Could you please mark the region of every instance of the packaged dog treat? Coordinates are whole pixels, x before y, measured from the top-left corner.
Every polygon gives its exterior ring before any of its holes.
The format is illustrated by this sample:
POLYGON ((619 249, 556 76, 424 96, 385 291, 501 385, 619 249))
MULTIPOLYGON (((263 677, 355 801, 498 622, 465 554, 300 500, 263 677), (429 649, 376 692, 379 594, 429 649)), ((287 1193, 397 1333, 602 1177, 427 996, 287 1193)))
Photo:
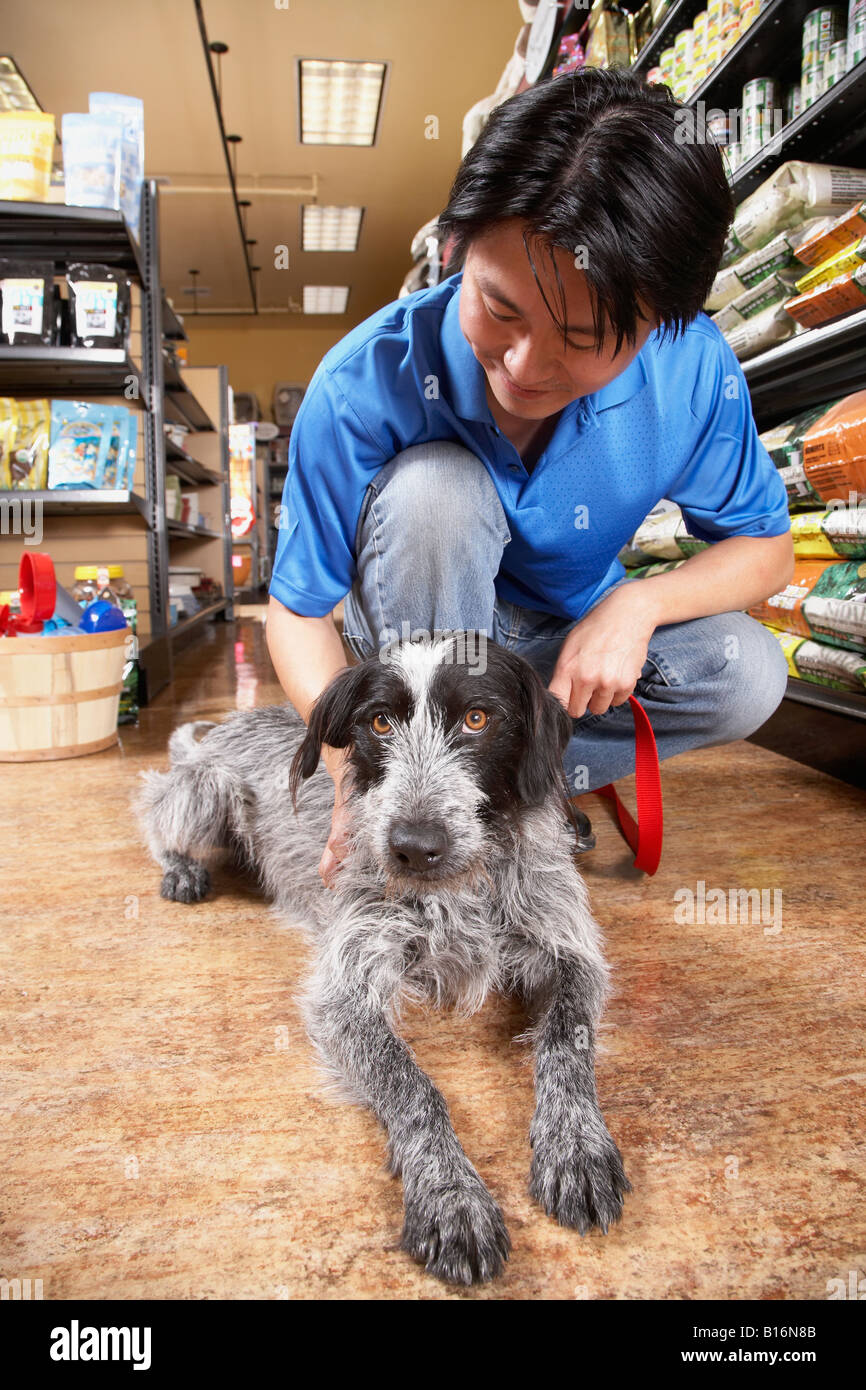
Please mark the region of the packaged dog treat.
POLYGON ((860 264, 857 268, 788 301, 786 307, 792 318, 807 328, 817 327, 866 308, 866 264, 860 264))
POLYGON ((791 293, 790 287, 779 275, 770 275, 747 289, 722 310, 713 316, 713 320, 724 334, 745 320, 753 317, 774 304, 782 303, 789 298, 791 293))
POLYGON ((11 345, 35 346, 51 344, 53 335, 53 286, 54 268, 51 262, 29 262, 0 258, 0 343, 11 345))
POLYGON ((860 654, 785 632, 766 624, 768 629, 778 640, 786 657, 789 672, 791 676, 841 691, 860 693, 866 690, 866 658, 860 654))
POLYGON ((68 113, 62 116, 62 135, 64 162, 65 198, 67 205, 120 209, 121 148, 123 131, 122 119, 113 113, 96 114, 68 113))
POLYGON ((845 397, 833 405, 808 429, 803 440, 803 465, 805 476, 814 492, 826 503, 841 500, 850 504, 852 493, 861 501, 866 500, 866 389, 845 397))
POLYGON ((17 402, 12 398, 0 397, 0 487, 7 488, 11 487, 11 476, 10 469, 12 453, 17 432, 18 418, 17 402))
POLYGON ((589 37, 586 48, 586 66, 602 68, 630 65, 628 17, 625 11, 608 11, 603 6, 606 0, 597 0, 590 13, 589 28, 589 37))
POLYGON ((11 448, 0 465, 0 487, 22 490, 46 489, 50 425, 50 405, 45 399, 15 401, 17 421, 11 448))
POLYGON ((793 579, 783 590, 749 609, 750 614, 761 621, 793 633, 859 652, 866 652, 866 563, 855 561, 836 561, 797 558, 793 579))
POLYGON ((796 161, 788 161, 780 166, 757 190, 738 206, 722 264, 729 265, 746 253, 763 247, 780 232, 813 217, 835 215, 856 200, 866 199, 866 170, 796 161))
POLYGON ((110 440, 112 408, 92 403, 62 400, 52 400, 51 405, 51 439, 49 451, 48 488, 101 488, 105 460, 110 440))
POLYGON ((130 282, 126 276, 108 266, 73 263, 69 265, 66 276, 70 297, 71 340, 74 346, 116 348, 125 346, 128 334, 130 311, 130 282))
POLYGON ((113 115, 121 120, 122 128, 120 167, 120 208, 136 239, 140 241, 140 215, 141 197, 144 175, 144 119, 143 102, 138 98, 117 93, 93 92, 89 95, 89 113, 102 116, 113 115))
POLYGON ((860 507, 835 507, 820 511, 811 511, 799 513, 791 517, 791 530, 795 555, 807 558, 866 558, 866 506, 860 507))

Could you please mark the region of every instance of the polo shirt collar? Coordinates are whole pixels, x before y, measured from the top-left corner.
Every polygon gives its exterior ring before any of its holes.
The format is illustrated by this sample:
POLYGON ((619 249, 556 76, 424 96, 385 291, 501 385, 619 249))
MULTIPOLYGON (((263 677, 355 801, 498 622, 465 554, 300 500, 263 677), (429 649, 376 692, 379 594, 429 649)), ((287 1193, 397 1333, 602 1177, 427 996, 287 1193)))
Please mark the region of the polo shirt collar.
MULTIPOLYGON (((486 395, 486 375, 465 337, 459 324, 459 303, 462 272, 453 277, 457 287, 444 311, 441 332, 441 342, 449 376, 450 400, 456 414, 462 419, 493 423, 486 395)), ((628 367, 609 383, 598 391, 571 403, 565 411, 581 413, 581 402, 585 402, 584 408, 591 416, 621 404, 633 397, 647 384, 648 378, 642 355, 649 349, 649 341, 628 367)))

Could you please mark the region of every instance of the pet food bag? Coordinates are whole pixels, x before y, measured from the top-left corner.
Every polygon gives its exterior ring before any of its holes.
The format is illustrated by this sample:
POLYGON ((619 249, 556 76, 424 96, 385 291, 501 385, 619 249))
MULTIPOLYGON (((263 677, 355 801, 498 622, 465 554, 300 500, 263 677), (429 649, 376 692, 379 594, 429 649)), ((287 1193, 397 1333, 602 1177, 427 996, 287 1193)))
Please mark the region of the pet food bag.
POLYGON ((718 312, 764 279, 774 275, 793 285, 800 271, 799 258, 795 256, 796 228, 775 237, 764 247, 743 257, 719 272, 705 305, 707 312, 718 312))
POLYGON ((811 511, 795 514, 791 519, 791 531, 795 555, 810 558, 866 558, 866 507, 835 507, 820 511, 811 511))
POLYGON ((866 502, 866 389, 845 397, 830 407, 807 431, 803 440, 803 468, 806 479, 817 496, 828 505, 851 505, 853 501, 866 502))
POLYGON ((792 634, 766 624, 767 630, 777 638, 785 655, 790 676, 841 691, 856 693, 866 693, 866 656, 792 634))
POLYGON ((0 258, 0 343, 8 345, 29 346, 50 345, 52 341, 53 297, 54 266, 51 262, 33 262, 19 261, 0 258))
POLYGON ((785 304, 772 304, 753 317, 745 319, 724 333, 725 339, 739 360, 744 361, 792 337, 796 330, 796 323, 787 312, 785 304))
POLYGON ((791 317, 805 327, 812 328, 866 308, 866 264, 860 264, 856 270, 850 271, 828 283, 822 283, 810 292, 798 296, 788 301, 786 307, 791 317))
POLYGON ((102 484, 105 461, 110 441, 113 408, 93 403, 54 399, 51 403, 51 436, 48 467, 48 488, 100 488, 102 484))
POLYGON ((783 590, 749 609, 751 615, 763 622, 790 632, 858 652, 866 652, 866 562, 797 558, 793 579, 783 590))
POLYGON ((82 113, 67 113, 62 116, 62 136, 64 156, 65 200, 67 205, 120 209, 122 119, 113 113, 94 114, 82 113))
POLYGON ((676 509, 657 515, 648 516, 641 524, 627 547, 620 554, 621 561, 629 568, 642 566, 660 560, 682 560, 708 547, 706 543, 690 536, 680 509, 676 509))
POLYGON ((7 488, 11 487, 11 475, 10 470, 12 453, 17 432, 18 418, 17 402, 14 398, 0 397, 0 487, 7 488))
POLYGON ((782 231, 793 227, 809 218, 834 215, 857 200, 866 199, 866 170, 789 160, 780 166, 754 193, 743 201, 737 209, 722 264, 729 265, 746 253, 763 247, 782 231))
POLYGON ((144 113, 143 102, 138 98, 115 93, 93 92, 89 94, 89 110, 91 114, 103 116, 114 116, 120 119, 122 130, 120 161, 120 208, 136 239, 140 241, 140 220, 141 198, 144 176, 144 113))
POLYGON ((780 473, 788 494, 789 508, 807 506, 813 511, 822 500, 807 479, 803 467, 803 442, 808 432, 828 411, 835 402, 829 402, 807 410, 761 434, 760 439, 780 473))
POLYGON ((71 340, 73 345, 91 348, 121 348, 126 344, 130 318, 130 282, 126 276, 111 267, 97 264, 71 263, 68 268, 66 277, 69 288, 70 304, 71 340))
POLYGON ((15 402, 17 421, 11 447, 0 464, 0 488, 18 490, 36 490, 46 488, 50 429, 50 406, 46 399, 20 400, 15 402))
POLYGON ((838 218, 829 221, 823 220, 797 247, 797 259, 809 267, 817 267, 837 253, 866 236, 866 202, 860 201, 838 218))
POLYGON ((0 111, 0 200, 31 201, 47 201, 49 193, 53 151, 55 139, 55 119, 53 115, 35 111, 0 111))

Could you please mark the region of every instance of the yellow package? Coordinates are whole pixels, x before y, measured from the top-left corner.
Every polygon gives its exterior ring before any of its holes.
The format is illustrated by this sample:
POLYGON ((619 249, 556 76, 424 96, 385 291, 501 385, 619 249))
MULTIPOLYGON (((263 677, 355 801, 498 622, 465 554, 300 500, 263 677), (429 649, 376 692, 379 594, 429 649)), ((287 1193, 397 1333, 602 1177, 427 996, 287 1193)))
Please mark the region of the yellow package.
POLYGON ((17 416, 17 425, 9 460, 9 481, 4 481, 2 486, 22 490, 38 490, 47 488, 48 455, 50 438, 50 402, 46 399, 16 400, 17 416))
POLYGON ((0 115, 0 199, 22 201, 48 201, 52 161, 55 138, 55 119, 53 115, 34 111, 2 111, 0 115))
POLYGON ((615 66, 628 66, 630 62, 628 21, 625 13, 603 11, 595 6, 590 18, 590 33, 586 50, 586 66, 590 67, 607 68, 615 66))
POLYGON ((11 462, 18 422, 17 402, 12 398, 0 397, 0 489, 8 489, 12 488, 11 462))
POLYGON ((808 293, 822 284, 827 284, 841 276, 855 270, 866 261, 866 237, 863 237, 860 241, 836 253, 796 281, 796 289, 798 294, 808 293))

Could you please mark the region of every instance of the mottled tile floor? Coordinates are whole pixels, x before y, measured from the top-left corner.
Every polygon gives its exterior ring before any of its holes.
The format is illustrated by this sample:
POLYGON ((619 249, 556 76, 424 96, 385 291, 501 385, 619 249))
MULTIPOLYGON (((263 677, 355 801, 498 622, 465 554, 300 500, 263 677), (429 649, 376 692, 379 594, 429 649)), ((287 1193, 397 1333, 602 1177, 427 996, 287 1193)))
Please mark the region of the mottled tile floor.
POLYGON ((635 872, 603 802, 586 797, 600 840, 584 869, 616 978, 598 1067, 601 1102, 634 1187, 621 1224, 606 1237, 561 1230, 530 1202, 526 1189, 532 1075, 515 1005, 495 997, 469 1021, 421 1009, 408 1010, 404 1032, 422 1064, 441 1085, 465 1148, 505 1210, 515 1249, 500 1282, 466 1293, 433 1282, 396 1248, 401 1220, 400 1186, 383 1169, 383 1136, 369 1114, 325 1096, 295 1005, 308 948, 247 885, 220 873, 214 900, 193 908, 164 902, 127 805, 139 768, 164 764, 166 739, 178 722, 280 699, 257 620, 247 616, 233 625, 216 625, 179 659, 176 679, 113 750, 81 760, 4 767, 2 982, 3 1079, 0 1083, 0 1276, 42 1279, 45 1298, 372 1298, 447 1299, 826 1298, 828 1280, 866 1274, 864 1195, 864 1002, 863 793, 746 742, 684 756, 665 765, 666 845, 661 869, 652 881, 635 872), (763 889, 772 916, 759 921, 678 920, 701 882, 709 889, 763 889))

